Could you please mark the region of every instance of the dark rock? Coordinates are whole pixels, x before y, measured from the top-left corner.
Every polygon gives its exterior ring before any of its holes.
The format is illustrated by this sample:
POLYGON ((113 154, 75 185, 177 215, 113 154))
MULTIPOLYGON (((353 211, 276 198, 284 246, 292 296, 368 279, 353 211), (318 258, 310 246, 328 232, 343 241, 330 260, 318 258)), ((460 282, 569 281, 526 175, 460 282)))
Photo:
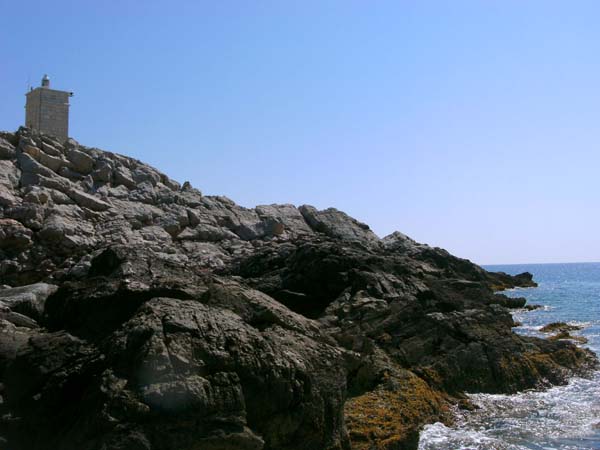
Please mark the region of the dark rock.
POLYGON ((533 275, 527 272, 513 276, 507 274, 502 272, 497 272, 495 273, 490 273, 490 277, 492 282, 492 288, 495 290, 501 290, 508 289, 514 287, 536 287, 537 283, 533 281, 533 275))
POLYGON ((112 172, 113 168, 110 162, 101 160, 96 164, 97 168, 91 175, 94 180, 98 182, 110 182, 112 176, 112 172))
POLYGON ((526 305, 526 299, 522 297, 508 297, 504 295, 500 294, 496 294, 492 299, 492 303, 498 304, 507 308, 511 309, 515 309, 524 308, 526 305))
POLYGON ((535 304, 526 304, 524 307, 525 310, 531 311, 544 308, 544 306, 543 305, 535 304))
POLYGON ((571 335, 568 331, 561 331, 556 334, 549 337, 548 336, 548 340, 554 341, 563 340, 569 340, 580 344, 584 344, 588 342, 588 339, 583 336, 575 336, 571 335))
POLYGON ((528 307, 523 300, 494 293, 505 288, 535 286, 531 274, 512 275, 489 272, 442 249, 421 244, 398 232, 380 240, 366 225, 333 208, 319 211, 310 206, 272 205, 242 208, 226 197, 205 196, 188 183, 180 184, 136 159, 83 146, 70 139, 64 145, 23 127, 16 133, 0 133, 0 208, 0 430, 1 446, 13 450, 70 449, 85 450, 276 449, 289 450, 328 449, 415 448, 420 428, 426 423, 450 420, 451 404, 464 402, 466 392, 511 392, 566 381, 571 374, 584 374, 597 363, 592 353, 571 343, 577 338, 562 330, 550 340, 517 335, 509 308, 528 307))
POLYGON ((553 322, 541 327, 540 331, 545 333, 560 332, 567 332, 581 330, 583 327, 579 325, 574 325, 568 324, 564 322, 553 322))

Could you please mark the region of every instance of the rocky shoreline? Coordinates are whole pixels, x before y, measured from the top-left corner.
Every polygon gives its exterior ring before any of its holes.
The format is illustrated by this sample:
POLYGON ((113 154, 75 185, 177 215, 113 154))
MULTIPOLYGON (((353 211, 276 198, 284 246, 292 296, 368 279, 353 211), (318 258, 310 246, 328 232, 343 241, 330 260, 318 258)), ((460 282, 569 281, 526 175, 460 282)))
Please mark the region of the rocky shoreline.
POLYGON ((15 450, 52 449, 104 450, 263 449, 416 449, 420 428, 429 422, 451 422, 450 405, 469 407, 465 392, 507 393, 566 381, 572 375, 585 373, 597 365, 595 355, 563 339, 550 340, 516 335, 510 309, 525 306, 524 299, 512 299, 496 291, 513 287, 535 285, 530 274, 491 273, 444 250, 417 243, 399 232, 380 239, 364 224, 335 209, 318 210, 310 206, 266 205, 246 210, 225 197, 205 196, 185 182, 183 186, 138 160, 83 146, 72 140, 63 144, 23 128, 16 133, 0 133, 0 442, 0 447, 15 450))

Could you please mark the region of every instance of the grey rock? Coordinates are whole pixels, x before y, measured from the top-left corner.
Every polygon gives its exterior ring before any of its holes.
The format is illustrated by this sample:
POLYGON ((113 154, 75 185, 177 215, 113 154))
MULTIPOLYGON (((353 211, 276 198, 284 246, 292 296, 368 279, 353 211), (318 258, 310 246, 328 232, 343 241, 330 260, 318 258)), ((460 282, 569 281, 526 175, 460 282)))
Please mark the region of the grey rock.
POLYGON ((162 227, 158 226, 148 226, 140 229, 139 231, 144 240, 147 241, 161 243, 170 243, 172 239, 171 238, 172 235, 166 230, 162 227))
POLYGON ((58 142, 54 141, 50 141, 44 136, 43 138, 42 147, 41 147, 44 152, 49 155, 58 157, 62 157, 64 153, 63 154, 64 148, 58 142))
POLYGON ((304 205, 298 208, 300 212, 308 224, 313 230, 324 233, 329 236, 346 240, 357 241, 372 245, 379 245, 379 239, 370 229, 368 225, 362 223, 342 212, 334 208, 330 208, 320 211, 313 207, 308 205, 304 205))
POLYGON ((0 249, 15 251, 20 251, 27 248, 32 245, 32 231, 24 226, 19 222, 15 220, 7 218, 0 219, 0 249))
POLYGON ((54 203, 59 204, 73 204, 74 202, 72 199, 62 192, 58 190, 50 188, 47 188, 47 192, 49 193, 50 197, 54 203))
POLYGON ((72 149, 79 149, 80 145, 79 144, 76 140, 72 138, 68 138, 63 145, 65 149, 67 152, 71 150, 72 149))
POLYGON ((73 184, 68 180, 62 177, 46 177, 42 175, 38 175, 36 178, 36 184, 43 187, 56 190, 66 194, 69 190, 73 189, 73 184))
POLYGON ((23 314, 35 320, 39 320, 43 315, 46 299, 58 289, 58 286, 45 283, 36 283, 36 284, 0 290, 0 301, 7 306, 13 311, 23 314))
POLYGON ((113 168, 111 164, 107 161, 100 160, 96 164, 96 170, 91 174, 94 181, 100 182, 104 182, 106 183, 111 181, 113 168))
POLYGON ((0 185, 7 187, 5 188, 13 189, 18 187, 21 173, 19 169, 13 162, 0 160, 0 185))
POLYGON ((145 166, 141 166, 137 168, 132 172, 132 177, 135 183, 137 184, 145 182, 149 182, 152 186, 156 186, 161 180, 160 175, 155 171, 145 166))
POLYGON ((226 229, 206 224, 198 224, 194 229, 187 228, 176 237, 180 240, 193 240, 215 242, 230 239, 239 239, 238 235, 226 229))
MULTIPOLYGON (((56 176, 54 172, 37 161, 30 155, 26 153, 17 153, 17 159, 19 163, 19 166, 23 174, 35 174, 42 175, 49 178, 56 176)), ((23 175, 21 179, 23 181, 23 175)))
POLYGON ((9 207, 14 206, 20 203, 20 198, 16 195, 15 188, 17 188, 22 174, 15 164, 11 161, 0 160, 0 206, 9 207))
POLYGON ((67 195, 76 203, 80 206, 96 211, 105 211, 111 207, 111 205, 104 201, 92 195, 86 193, 77 189, 71 188, 73 189, 68 190, 67 195))
POLYGON ((15 206, 20 203, 20 198, 17 197, 9 190, 4 185, 0 184, 0 206, 5 207, 11 207, 15 206))
POLYGON ((16 157, 16 151, 14 146, 4 138, 0 137, 0 159, 12 159, 16 157))
POLYGON ((107 185, 100 187, 97 191, 97 193, 105 197, 108 197, 120 199, 128 199, 130 195, 129 191, 124 185, 120 185, 115 187, 109 187, 107 185))
POLYGON ((396 231, 382 239, 382 243, 386 249, 393 251, 404 252, 416 249, 416 247, 423 246, 404 234, 400 232, 396 231))
POLYGON ((83 152, 75 148, 71 148, 67 153, 68 159, 71 163, 73 170, 80 173, 85 175, 90 173, 94 167, 94 159, 90 156, 83 152))
POLYGON ((113 175, 114 181, 116 185, 122 185, 129 189, 135 189, 137 183, 133 179, 132 173, 127 167, 123 166, 117 166, 114 170, 113 175))
POLYGON ((156 199, 157 201, 155 190, 152 184, 147 181, 143 181, 136 185, 136 188, 131 190, 129 194, 129 199, 135 202, 138 202, 150 204, 156 204, 156 199))
POLYGON ((59 156, 53 156, 48 154, 41 150, 37 147, 30 145, 23 145, 20 146, 22 153, 30 156, 42 165, 46 167, 55 172, 59 172, 61 168, 67 165, 67 162, 60 153, 59 156))
POLYGON ((303 235, 309 235, 314 233, 298 209, 294 205, 287 204, 285 205, 260 205, 255 208, 258 215, 265 224, 269 230, 267 235, 275 235, 290 234, 298 236, 303 235))
POLYGON ((188 221, 190 226, 194 227, 199 224, 200 224, 201 221, 200 216, 197 212, 191 209, 187 209, 188 221))
POLYGON ((179 191, 181 188, 181 184, 176 181, 163 174, 161 174, 161 182, 170 189, 174 191, 179 191))
MULTIPOLYGON (((40 135, 41 139, 40 140, 41 147, 45 152, 47 147, 52 147, 56 150, 61 154, 65 153, 64 152, 64 147, 62 143, 52 136, 44 135, 40 135)), ((59 156, 59 154, 58 154, 54 156, 59 156)), ((50 155, 50 152, 46 152, 49 153, 50 155)))
MULTIPOLYGON (((25 326, 21 326, 3 318, 0 318, 0 334, 3 338, 0 341, 0 366, 3 370, 9 361, 13 361, 16 357, 19 351, 26 347, 33 334, 31 327, 25 326)), ((0 315, 9 315, 10 311, 3 311, 0 315)))
POLYGON ((66 166, 67 161, 61 157, 53 156, 49 155, 42 151, 40 151, 38 161, 43 165, 49 168, 55 172, 59 172, 62 167, 66 166))
MULTIPOLYGON (((41 230, 38 232, 38 236, 41 241, 55 250, 60 250, 63 252, 72 252, 72 251, 92 248, 95 243, 94 230, 92 226, 79 218, 74 214, 65 213, 63 207, 63 213, 55 212, 45 219, 41 230)), ((59 205, 54 208, 61 206, 68 207, 67 205, 59 205)))
POLYGON ((30 189, 27 189, 27 193, 23 196, 23 201, 31 203, 34 203, 42 205, 47 203, 51 198, 50 194, 46 189, 35 186, 29 186, 30 189))
POLYGON ((66 167, 62 167, 59 171, 59 174, 63 177, 70 179, 68 180, 78 181, 84 178, 84 175, 70 168, 65 166, 66 167))
POLYGON ((20 222, 28 228, 35 230, 39 229, 44 219, 45 210, 42 206, 33 204, 24 204, 5 209, 5 216, 8 218, 14 219, 20 222))
POLYGON ((27 316, 10 310, 10 308, 0 303, 0 321, 5 321, 10 323, 17 327, 33 329, 39 328, 39 324, 32 318, 27 316))

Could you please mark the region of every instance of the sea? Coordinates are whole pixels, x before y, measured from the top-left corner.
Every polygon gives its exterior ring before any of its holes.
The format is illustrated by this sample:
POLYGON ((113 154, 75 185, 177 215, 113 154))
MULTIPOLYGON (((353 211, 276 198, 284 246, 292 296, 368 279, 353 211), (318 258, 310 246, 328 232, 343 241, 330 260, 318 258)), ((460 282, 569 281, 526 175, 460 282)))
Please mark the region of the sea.
MULTIPOLYGON (((545 390, 530 390, 511 395, 469 394, 470 398, 480 408, 470 412, 456 410, 456 424, 450 427, 437 423, 426 426, 420 435, 419 450, 480 450, 559 449, 563 450, 600 449, 600 371, 587 378, 572 378, 568 385, 555 387, 545 390)), ((527 271, 532 273, 540 286, 536 288, 519 288, 507 291, 506 295, 527 298, 529 304, 540 304, 542 308, 532 311, 518 310, 514 312, 514 319, 522 324, 514 331, 525 335, 544 336, 539 330, 546 324, 559 321, 581 326, 583 330, 570 333, 588 338, 588 343, 583 345, 598 354, 600 350, 600 263, 569 263, 565 264, 539 264, 483 266, 490 271, 502 271, 513 275, 527 271)))

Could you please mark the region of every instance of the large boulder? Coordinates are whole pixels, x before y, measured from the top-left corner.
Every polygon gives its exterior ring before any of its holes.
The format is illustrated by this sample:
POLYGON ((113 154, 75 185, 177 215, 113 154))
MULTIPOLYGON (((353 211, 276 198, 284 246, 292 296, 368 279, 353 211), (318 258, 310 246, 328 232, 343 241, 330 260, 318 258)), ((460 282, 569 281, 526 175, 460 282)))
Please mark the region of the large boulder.
POLYGON ((269 234, 279 236, 285 234, 296 236, 309 235, 314 233, 310 226, 308 225, 303 216, 297 208, 289 203, 284 205, 261 205, 256 207, 255 210, 262 221, 265 222, 270 231, 269 234))
POLYGON ((73 170, 80 173, 85 174, 92 172, 94 165, 94 159, 90 156, 76 148, 72 148, 68 153, 68 159, 71 164, 73 170))
POLYGON ((344 401, 345 381, 341 352, 333 347, 313 340, 298 332, 273 322, 250 324, 229 310, 206 306, 199 302, 157 298, 145 304, 131 320, 127 322, 111 341, 109 356, 121 370, 133 397, 148 408, 148 418, 154 417, 144 431, 145 438, 159 448, 169 449, 188 448, 196 442, 202 442, 205 449, 219 448, 338 449, 347 448, 342 409, 344 401), (192 419, 196 426, 181 428, 175 440, 165 432, 192 419))
POLYGON ((332 237, 364 243, 368 245, 379 245, 379 238, 370 230, 369 226, 361 222, 334 208, 330 208, 320 211, 309 205, 302 205, 299 210, 305 220, 313 230, 320 232, 332 237))

